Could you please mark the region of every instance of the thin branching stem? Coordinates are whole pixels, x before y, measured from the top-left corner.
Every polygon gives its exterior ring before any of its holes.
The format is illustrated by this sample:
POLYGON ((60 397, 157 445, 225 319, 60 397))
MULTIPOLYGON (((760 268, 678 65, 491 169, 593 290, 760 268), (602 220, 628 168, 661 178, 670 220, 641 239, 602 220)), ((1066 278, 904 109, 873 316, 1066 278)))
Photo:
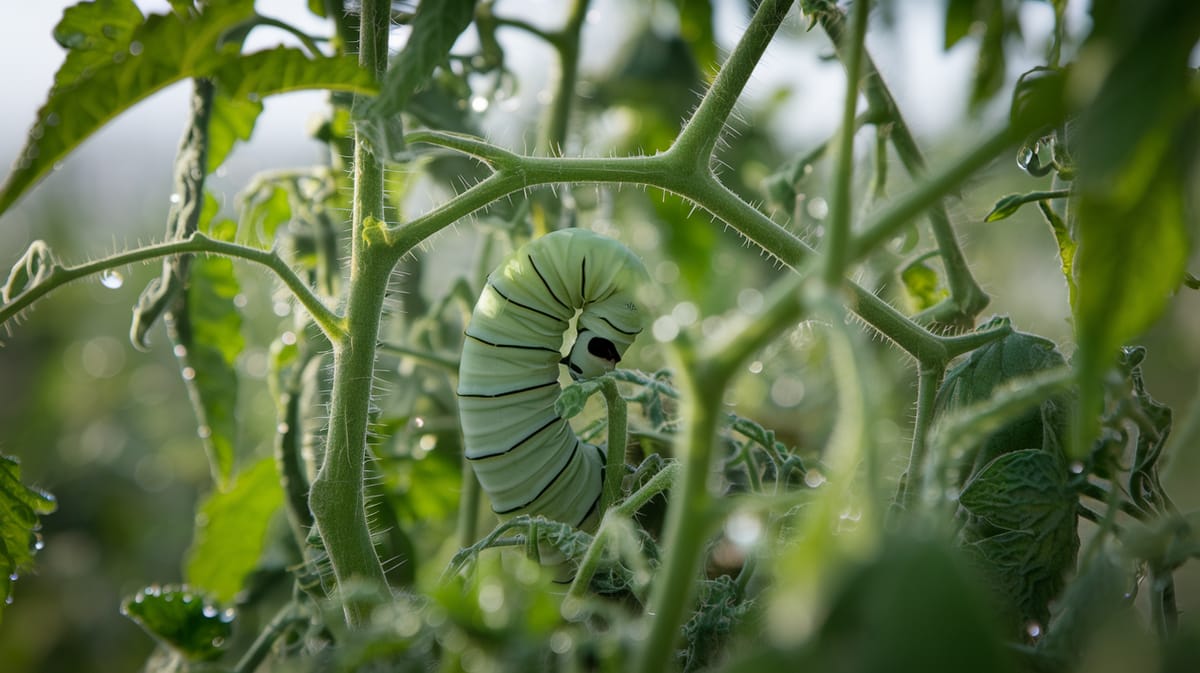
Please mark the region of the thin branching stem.
POLYGON ((847 263, 850 245, 851 211, 851 183, 854 171, 854 139, 857 128, 855 124, 859 93, 859 80, 861 73, 868 14, 870 7, 870 0, 858 0, 852 7, 852 28, 845 60, 846 86, 830 199, 830 217, 825 240, 823 278, 826 284, 832 287, 841 283, 847 263))
POLYGON ((182 253, 214 254, 243 259, 265 266, 276 274, 313 318, 315 322, 330 339, 341 338, 345 333, 342 321, 291 268, 284 259, 273 251, 255 248, 213 238, 201 232, 197 232, 184 239, 149 245, 89 262, 72 266, 58 266, 40 282, 31 286, 0 308, 0 325, 5 323, 45 295, 70 282, 135 263, 148 261, 182 253))

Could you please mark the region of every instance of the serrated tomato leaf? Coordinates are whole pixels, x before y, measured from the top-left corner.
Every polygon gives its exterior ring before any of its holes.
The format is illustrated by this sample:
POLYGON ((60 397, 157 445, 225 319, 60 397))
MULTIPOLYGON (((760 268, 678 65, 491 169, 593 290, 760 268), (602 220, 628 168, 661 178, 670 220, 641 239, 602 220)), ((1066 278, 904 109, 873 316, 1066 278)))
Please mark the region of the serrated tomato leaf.
POLYGON ((468 27, 474 15, 475 0, 446 0, 442 2, 424 2, 419 4, 413 20, 413 28, 408 41, 394 59, 386 75, 378 98, 371 106, 368 115, 380 119, 395 115, 402 110, 414 92, 425 83, 438 65, 444 62, 459 35, 468 27))
POLYGON ((978 557, 980 570, 990 578, 1000 598, 1011 607, 1014 621, 1010 626, 1019 634, 1030 621, 1044 626, 1049 620, 1050 604, 1065 587, 1067 574, 1074 570, 1079 544, 1077 524, 1077 497, 1067 485, 1067 469, 1060 457, 1040 449, 1027 449, 1001 455, 975 474, 962 490, 958 501, 968 515, 961 535, 966 549, 978 557))
POLYGON ((241 333, 242 317, 234 302, 240 288, 230 259, 217 257, 193 258, 182 312, 172 313, 171 328, 184 377, 199 425, 199 434, 205 447, 214 479, 219 487, 224 486, 232 474, 235 462, 236 420, 238 386, 236 361, 244 346, 244 339, 241 333))
POLYGON ((39 534, 40 516, 52 513, 56 508, 56 502, 53 496, 43 491, 26 486, 20 479, 20 464, 16 458, 0 454, 0 616, 4 607, 11 599, 13 583, 21 573, 32 569, 34 556, 41 546, 39 534))
MULTIPOLYGON (((71 51, 47 100, 39 110, 25 146, 0 191, 0 213, 6 209, 80 143, 123 111, 158 91, 185 78, 214 78, 223 94, 236 101, 258 101, 265 96, 304 89, 331 89, 373 93, 371 76, 359 69, 352 56, 310 58, 298 49, 281 48, 248 54, 238 53, 238 41, 224 39, 236 30, 243 29, 254 14, 253 2, 206 3, 199 13, 150 15, 127 35, 131 14, 113 39, 101 43, 93 34, 76 28, 82 21, 73 19, 63 34, 66 42, 95 46, 84 51, 71 51)), ((247 108, 243 109, 242 131, 247 108)), ((104 32, 103 24, 93 30, 104 32)))
POLYGON ((123 601, 120 612, 139 625, 152 637, 189 659, 203 661, 212 660, 220 656, 232 633, 235 614, 232 609, 222 609, 206 597, 184 586, 150 586, 123 601))
POLYGON ((272 516, 283 503, 283 493, 273 459, 266 458, 240 472, 229 488, 212 492, 199 507, 194 539, 187 561, 185 577, 192 586, 203 588, 221 602, 232 602, 243 586, 244 579, 258 564, 266 543, 266 533, 272 516))
POLYGON ((81 2, 64 10, 61 20, 53 30, 53 37, 57 43, 69 52, 55 76, 54 87, 69 86, 96 69, 107 65, 117 59, 128 57, 135 32, 144 20, 143 14, 132 0, 98 0, 94 2, 81 2))

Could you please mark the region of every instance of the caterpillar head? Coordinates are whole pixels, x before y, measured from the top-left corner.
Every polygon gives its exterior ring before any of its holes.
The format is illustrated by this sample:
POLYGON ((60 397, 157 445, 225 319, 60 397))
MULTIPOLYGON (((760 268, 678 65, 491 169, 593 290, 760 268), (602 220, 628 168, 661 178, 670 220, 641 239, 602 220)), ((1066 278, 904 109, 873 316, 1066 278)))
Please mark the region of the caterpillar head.
POLYGON ((567 366, 573 379, 577 381, 598 377, 614 369, 621 358, 620 354, 612 341, 586 329, 579 332, 568 356, 562 359, 561 363, 567 366))

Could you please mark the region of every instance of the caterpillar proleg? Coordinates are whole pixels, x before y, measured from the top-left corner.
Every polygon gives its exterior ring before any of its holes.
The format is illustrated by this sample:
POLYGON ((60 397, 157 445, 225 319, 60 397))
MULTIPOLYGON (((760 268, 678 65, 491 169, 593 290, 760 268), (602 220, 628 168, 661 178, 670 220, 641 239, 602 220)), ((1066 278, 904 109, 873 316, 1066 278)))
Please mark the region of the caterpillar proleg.
POLYGON ((644 325, 635 296, 648 277, 641 260, 620 242, 585 230, 568 228, 545 235, 516 250, 490 274, 466 329, 459 374, 459 406, 467 459, 497 514, 504 518, 523 514, 540 515, 591 531, 596 526, 607 449, 582 442, 554 408, 561 389, 558 382, 560 364, 566 365, 575 380, 596 377, 615 367, 644 325), (577 335, 568 355, 562 358, 561 349, 570 321, 578 312, 577 335))

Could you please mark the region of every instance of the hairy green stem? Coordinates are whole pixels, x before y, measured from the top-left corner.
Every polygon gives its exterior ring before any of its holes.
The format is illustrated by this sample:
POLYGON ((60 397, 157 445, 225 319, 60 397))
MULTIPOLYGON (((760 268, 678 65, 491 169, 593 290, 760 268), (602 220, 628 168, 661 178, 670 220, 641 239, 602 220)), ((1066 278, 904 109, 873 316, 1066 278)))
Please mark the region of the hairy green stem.
POLYGON ((828 286, 833 287, 841 283, 848 261, 851 231, 851 185, 854 169, 854 139, 857 128, 855 124, 859 93, 859 84, 867 23, 870 4, 869 0, 858 0, 852 7, 852 32, 845 60, 846 83, 836 160, 830 197, 830 217, 825 240, 823 279, 828 286))
POLYGON ((299 611, 295 603, 289 602, 283 606, 267 624, 234 667, 232 673, 254 673, 270 653, 276 641, 292 627, 306 621, 306 617, 299 611))
POLYGON ((666 154, 678 156, 685 169, 706 169, 725 124, 745 85, 792 4, 792 0, 764 0, 759 6, 735 48, 720 70, 707 93, 666 154))
POLYGON ((560 32, 553 36, 551 43, 557 51, 559 63, 553 101, 548 111, 544 132, 539 140, 540 154, 560 157, 566 144, 569 119, 574 100, 577 80, 582 26, 588 10, 589 0, 573 0, 565 23, 560 32))
MULTIPOLYGON (((657 673, 667 670, 673 659, 684 614, 691 608, 695 594, 697 573, 712 519, 711 495, 707 487, 714 440, 718 424, 723 417, 719 409, 722 397, 711 392, 723 390, 728 378, 697 358, 688 350, 683 350, 683 366, 678 368, 683 399, 681 418, 684 428, 677 445, 682 464, 679 482, 671 489, 663 546, 666 556, 650 595, 646 616, 649 621, 649 633, 636 652, 633 669, 637 673, 657 673)), ((686 343, 681 349, 691 349, 686 343)))
POLYGON ((909 460, 905 472, 901 475, 894 500, 894 506, 902 510, 909 508, 912 503, 912 493, 923 492, 923 485, 912 482, 924 474, 923 466, 927 453, 929 432, 932 422, 937 391, 944 374, 944 365, 920 365, 918 373, 918 383, 915 418, 909 460))
POLYGON ((602 515, 607 509, 620 498, 622 482, 625 472, 625 452, 627 441, 627 405, 612 377, 600 378, 600 388, 605 400, 608 418, 608 436, 607 460, 599 510, 602 515))
MULTIPOLYGON (((947 210, 939 199, 927 210, 932 232, 942 257, 951 294, 946 303, 932 308, 927 314, 931 319, 944 322, 954 322, 957 317, 972 318, 985 308, 990 299, 975 280, 955 237, 947 210)), ((925 160, 896 103, 869 54, 864 51, 862 81, 869 108, 883 111, 891 124, 890 137, 900 159, 909 173, 915 177, 922 177, 925 172, 925 160)), ((830 38, 840 59, 844 62, 849 60, 853 42, 847 40, 845 16, 839 8, 831 7, 816 13, 820 24, 830 38)))
MULTIPOLYGON (((346 590, 355 585, 367 591, 346 591, 340 597, 348 626, 355 628, 366 624, 374 602, 387 596, 386 578, 371 538, 364 502, 368 417, 382 307, 388 281, 394 262, 384 244, 373 236, 384 223, 384 165, 360 130, 356 129, 354 159, 354 192, 349 297, 346 313, 346 334, 333 342, 334 376, 329 414, 330 419, 324 461, 310 488, 310 506, 340 589, 346 590)), ((387 65, 387 34, 390 16, 390 0, 368 0, 361 7, 359 64, 380 79, 387 65)))
POLYGON ((215 254, 248 260, 271 269, 289 289, 326 335, 332 339, 340 337, 344 332, 341 320, 290 267, 284 259, 274 252, 211 238, 197 231, 187 238, 150 245, 74 266, 57 266, 41 281, 27 288, 0 309, 0 326, 48 293, 69 282, 134 263, 147 261, 182 253, 200 253, 215 254))

